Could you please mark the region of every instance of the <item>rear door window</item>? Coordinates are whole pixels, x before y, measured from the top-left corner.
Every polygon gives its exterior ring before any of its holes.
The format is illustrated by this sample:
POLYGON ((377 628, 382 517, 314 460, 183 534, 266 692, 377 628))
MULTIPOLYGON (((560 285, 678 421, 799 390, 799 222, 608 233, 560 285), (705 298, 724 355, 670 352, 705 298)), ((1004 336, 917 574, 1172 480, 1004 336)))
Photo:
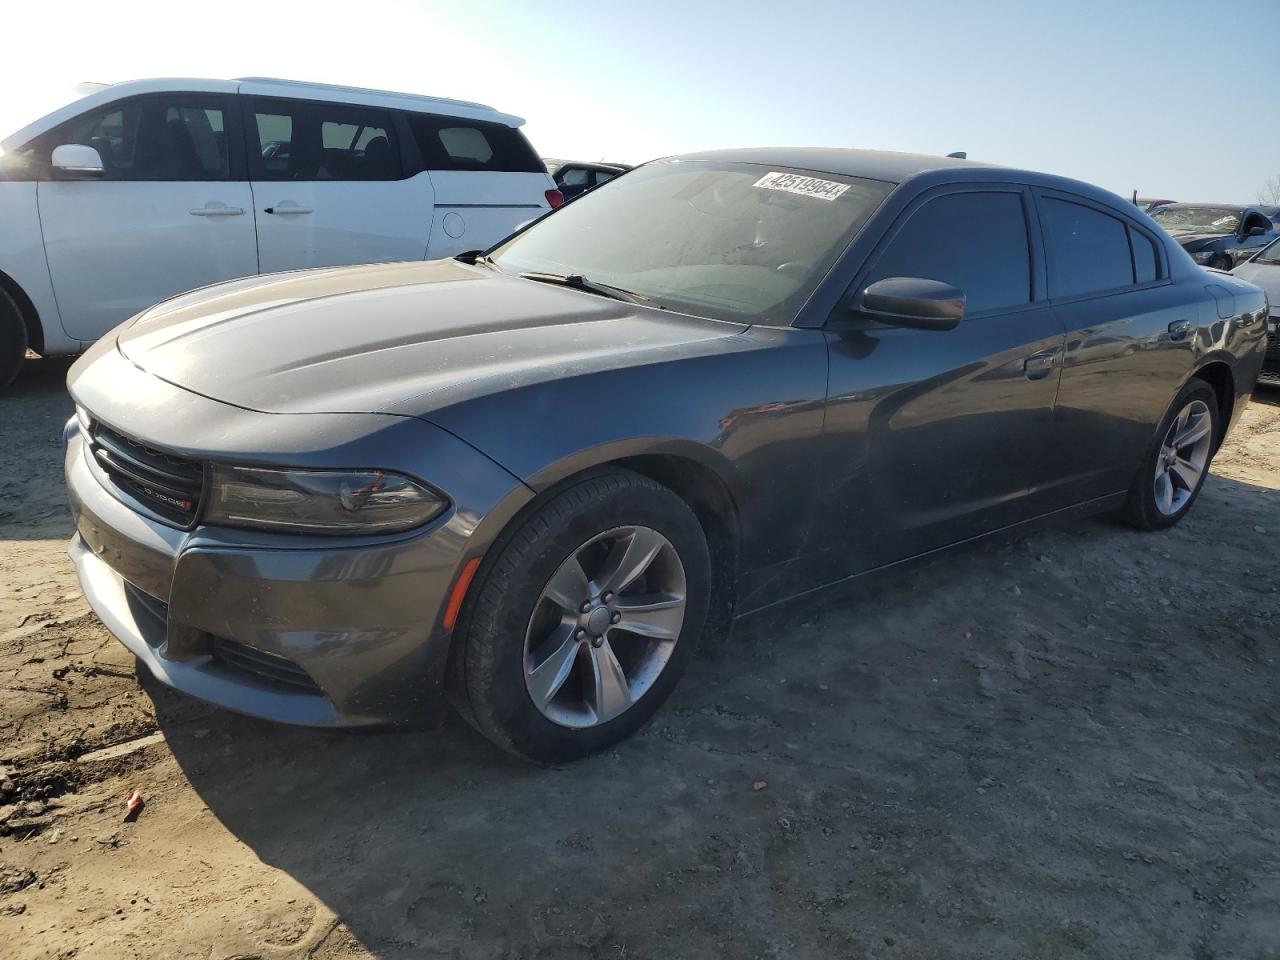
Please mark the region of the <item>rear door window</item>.
POLYGON ((406 117, 427 168, 433 170, 460 170, 510 172, 545 172, 544 164, 519 130, 503 124, 424 114, 408 113, 406 117))
POLYGON ((921 277, 951 284, 965 293, 967 314, 978 314, 1025 305, 1031 301, 1031 270, 1026 222, 1021 195, 1013 192, 964 192, 935 197, 917 208, 876 261, 864 285, 889 277, 921 277))
POLYGON ((273 181, 381 181, 401 179, 403 172, 394 125, 388 111, 336 103, 253 99, 249 132, 254 141, 250 146, 250 170, 254 179, 273 181))
POLYGON ((1122 220, 1085 205, 1049 197, 1041 199, 1040 210, 1046 246, 1050 257, 1048 285, 1050 298, 1079 296, 1127 287, 1134 283, 1134 261, 1139 255, 1154 258, 1154 249, 1145 252, 1139 247, 1130 248, 1130 229, 1122 220))

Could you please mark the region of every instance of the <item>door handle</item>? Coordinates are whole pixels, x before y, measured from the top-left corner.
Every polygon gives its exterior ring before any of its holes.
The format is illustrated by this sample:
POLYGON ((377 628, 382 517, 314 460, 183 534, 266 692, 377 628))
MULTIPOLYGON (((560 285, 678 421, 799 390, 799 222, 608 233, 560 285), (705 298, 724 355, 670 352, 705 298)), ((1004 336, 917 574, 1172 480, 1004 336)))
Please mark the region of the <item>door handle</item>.
POLYGON ((1058 361, 1059 354, 1055 351, 1035 354, 1024 359, 1024 373, 1027 378, 1033 380, 1042 379, 1048 376, 1058 361))
POLYGON ((190 209, 189 214, 195 216, 213 217, 242 215, 246 212, 243 208, 229 206, 221 203, 212 202, 202 207, 190 209))
POLYGON ((279 215, 301 215, 313 213, 313 209, 296 205, 286 205, 282 204, 276 206, 264 208, 264 212, 268 214, 279 215))
POLYGON ((1168 326, 1168 330, 1171 341, 1178 342, 1183 340, 1190 334, 1193 329, 1193 324, 1188 320, 1185 319, 1172 322, 1168 326))

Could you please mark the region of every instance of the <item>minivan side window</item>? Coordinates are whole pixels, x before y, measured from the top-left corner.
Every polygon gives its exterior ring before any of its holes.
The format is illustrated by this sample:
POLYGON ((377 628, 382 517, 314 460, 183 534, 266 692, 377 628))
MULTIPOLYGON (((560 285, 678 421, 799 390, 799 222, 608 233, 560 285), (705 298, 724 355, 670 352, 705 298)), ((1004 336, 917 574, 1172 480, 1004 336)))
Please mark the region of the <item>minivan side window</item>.
POLYGON ((68 142, 95 147, 103 161, 104 180, 161 181, 227 180, 230 174, 225 112, 217 98, 177 94, 136 98, 105 107, 73 119, 43 137, 39 159, 46 164, 54 147, 68 142))
POLYGON ((1155 251, 1148 240, 1132 231, 1122 220, 1084 205, 1054 198, 1043 198, 1040 207, 1045 239, 1050 258, 1048 290, 1051 298, 1076 296, 1131 286, 1135 281, 1135 262, 1142 262, 1144 273, 1150 268, 1154 280, 1155 251), (1146 241, 1148 249, 1143 249, 1141 241, 1146 241), (1129 246, 1131 235, 1135 246, 1129 246))
POLYGON ((508 172, 545 172, 544 164, 520 131, 504 124, 408 112, 406 118, 419 148, 426 168, 430 170, 458 170, 508 172))
POLYGON ((254 179, 272 181, 380 181, 401 179, 403 174, 393 121, 389 112, 371 108, 324 102, 253 99, 250 114, 250 172, 254 179))
POLYGON ((864 285, 889 277, 904 276, 936 280, 957 286, 966 296, 966 313, 975 314, 1027 304, 1031 299, 1031 272, 1027 228, 1021 195, 1010 192, 963 192, 935 197, 918 208, 877 259, 864 285))

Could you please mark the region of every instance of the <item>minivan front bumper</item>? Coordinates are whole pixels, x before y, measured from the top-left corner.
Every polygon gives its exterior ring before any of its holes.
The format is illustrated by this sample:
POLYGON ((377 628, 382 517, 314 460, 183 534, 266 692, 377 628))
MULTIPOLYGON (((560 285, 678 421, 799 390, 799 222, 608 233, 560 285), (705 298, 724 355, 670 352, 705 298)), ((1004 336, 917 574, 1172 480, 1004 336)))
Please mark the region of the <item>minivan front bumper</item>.
MULTIPOLYGON (((420 420, 378 417, 392 423, 396 437, 380 460, 366 450, 354 464, 372 463, 422 476, 422 457, 437 465, 429 482, 452 498, 450 510, 425 527, 400 536, 356 538, 314 537, 203 526, 184 531, 154 516, 110 481, 87 454, 87 436, 74 418, 67 424, 65 471, 76 531, 69 550, 86 597, 106 627, 164 683, 211 703, 264 719, 319 727, 438 721, 444 714, 443 680, 451 635, 440 621, 451 588, 465 563, 485 550, 484 517, 518 509, 532 494, 508 473, 458 439, 420 420)), ((137 422, 109 401, 81 380, 72 391, 93 417, 112 417, 112 427, 170 451, 191 424, 137 422)), ((295 417, 255 414, 200 397, 193 410, 204 410, 207 436, 252 436, 242 424, 254 415, 266 421, 262 435, 279 441, 295 417), (239 423, 233 430, 216 418, 232 417, 239 423)), ((345 459, 340 449, 311 454, 287 440, 289 466, 336 465, 345 459)), ((261 459, 262 452, 245 446, 229 456, 240 461, 261 459)), ((179 453, 204 459, 210 455, 188 444, 179 453)), ((318 414, 304 428, 322 433, 318 414)))

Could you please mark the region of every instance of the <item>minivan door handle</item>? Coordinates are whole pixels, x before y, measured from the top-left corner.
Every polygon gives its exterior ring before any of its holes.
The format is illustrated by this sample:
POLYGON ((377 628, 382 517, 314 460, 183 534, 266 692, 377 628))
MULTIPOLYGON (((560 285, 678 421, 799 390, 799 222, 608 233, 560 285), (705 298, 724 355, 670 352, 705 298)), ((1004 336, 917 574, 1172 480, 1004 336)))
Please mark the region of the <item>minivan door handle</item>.
POLYGON ((285 201, 275 206, 264 208, 264 212, 268 214, 279 215, 301 215, 313 213, 313 209, 308 207, 303 207, 290 201, 285 201))
POLYGON ((244 215, 245 211, 242 207, 233 207, 217 201, 211 201, 204 206, 189 210, 189 214, 195 216, 212 217, 244 215))
POLYGON ((1172 322, 1168 325, 1168 329, 1170 340, 1177 342, 1185 339, 1191 333, 1193 326, 1191 321, 1184 319, 1172 322))
POLYGON ((1058 361, 1058 351, 1053 351, 1034 354, 1024 359, 1024 372, 1026 377, 1031 380, 1043 379, 1048 376, 1058 361))

